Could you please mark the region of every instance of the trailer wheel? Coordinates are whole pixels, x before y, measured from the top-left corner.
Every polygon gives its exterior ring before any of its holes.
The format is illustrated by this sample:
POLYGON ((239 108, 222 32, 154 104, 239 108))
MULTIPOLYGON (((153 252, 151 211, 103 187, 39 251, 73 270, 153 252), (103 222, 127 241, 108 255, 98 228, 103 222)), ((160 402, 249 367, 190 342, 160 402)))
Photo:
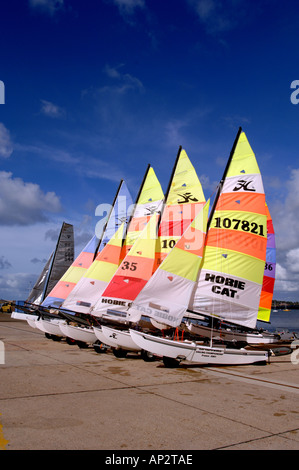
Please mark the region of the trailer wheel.
POLYGON ((66 339, 67 344, 71 345, 75 345, 76 343, 77 342, 73 339, 68 337, 66 339))
POLYGON ((113 349, 113 353, 115 357, 120 358, 125 358, 127 355, 127 351, 123 349, 113 349))
POLYGON ((163 362, 165 367, 168 368, 175 368, 179 366, 180 362, 178 359, 173 358, 165 356, 163 356, 163 362))
POLYGON ((150 352, 145 350, 141 350, 141 358, 146 362, 151 362, 155 361, 155 356, 150 352))

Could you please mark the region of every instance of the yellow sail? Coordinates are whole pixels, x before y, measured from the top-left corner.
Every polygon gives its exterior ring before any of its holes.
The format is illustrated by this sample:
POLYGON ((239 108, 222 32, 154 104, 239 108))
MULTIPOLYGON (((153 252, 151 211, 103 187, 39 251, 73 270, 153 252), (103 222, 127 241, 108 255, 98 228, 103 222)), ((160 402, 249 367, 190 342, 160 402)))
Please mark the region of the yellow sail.
POLYGON ((188 307, 192 293, 195 288, 202 259, 205 243, 206 231, 209 203, 208 201, 186 230, 175 246, 157 269, 151 278, 133 302, 128 311, 128 319, 133 322, 138 322, 142 314, 156 321, 174 327, 179 325, 188 307))
POLYGON ((193 311, 214 315, 228 321, 255 328, 256 323, 265 265, 267 238, 267 219, 264 190, 261 175, 256 159, 245 134, 240 129, 224 179, 217 202, 214 208, 209 226, 204 257, 197 288, 192 307, 193 311))
POLYGON ((180 148, 174 170, 167 196, 160 224, 156 250, 156 265, 158 266, 165 258, 205 204, 205 198, 201 184, 196 172, 185 150, 180 148))
POLYGON ((104 247, 101 252, 99 252, 90 267, 86 270, 84 274, 70 293, 62 305, 63 308, 79 313, 88 313, 100 296, 118 268, 120 261, 120 255, 122 246, 124 229, 125 224, 123 223, 104 247))

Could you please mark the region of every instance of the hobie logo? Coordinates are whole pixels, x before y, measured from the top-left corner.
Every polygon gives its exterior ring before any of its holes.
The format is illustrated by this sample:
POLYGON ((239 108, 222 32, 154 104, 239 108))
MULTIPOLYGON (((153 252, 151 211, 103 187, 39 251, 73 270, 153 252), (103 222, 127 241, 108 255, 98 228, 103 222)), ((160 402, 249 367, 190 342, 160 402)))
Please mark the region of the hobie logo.
POLYGON ((187 192, 183 194, 178 194, 179 196, 183 198, 183 200, 179 200, 178 203, 179 204, 189 203, 190 201, 193 202, 198 202, 198 199, 191 194, 190 192, 187 192))
POLYGON ((115 305, 129 307, 131 306, 132 302, 127 302, 123 300, 114 299, 110 298, 102 298, 101 301, 102 303, 106 303, 111 305, 115 305))
POLYGON ((0 343, 0 365, 3 364, 5 364, 5 349, 4 344, 1 340, 0 343))
POLYGON ((4 82, 0 80, 0 104, 5 104, 5 89, 4 82))
POLYGON ((236 295, 238 292, 238 290, 245 290, 245 282, 239 280, 226 277, 219 275, 216 276, 215 274, 206 273, 205 277, 205 281, 208 281, 214 284, 211 288, 213 293, 222 295, 233 298, 237 298, 236 295))
POLYGON ((297 105, 299 102, 299 97, 298 99, 299 91, 299 80, 293 80, 291 84, 291 89, 295 89, 296 90, 292 92, 290 98, 292 104, 297 105))
POLYGON ((242 189, 245 191, 256 191, 254 187, 250 187, 250 186, 252 183, 252 181, 240 180, 238 180, 238 182, 233 191, 238 191, 242 189))

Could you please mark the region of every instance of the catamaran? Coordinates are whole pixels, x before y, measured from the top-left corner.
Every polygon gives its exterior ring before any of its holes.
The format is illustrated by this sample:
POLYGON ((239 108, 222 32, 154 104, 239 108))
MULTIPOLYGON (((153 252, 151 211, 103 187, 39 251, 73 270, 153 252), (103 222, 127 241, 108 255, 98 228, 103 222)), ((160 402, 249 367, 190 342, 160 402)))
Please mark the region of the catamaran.
MULTIPOLYGON (((165 333, 172 328, 182 328, 188 316, 191 323, 208 315, 212 322, 220 320, 238 325, 245 329, 255 329, 258 313, 265 269, 267 242, 267 215, 264 190, 260 171, 256 159, 245 134, 240 127, 234 143, 209 216, 206 229, 203 222, 205 217, 199 217, 201 224, 195 219, 187 231, 136 298, 128 311, 128 318, 137 325, 142 313, 149 317, 165 333), (196 238, 191 238, 192 243, 186 242, 193 224, 200 234, 205 233, 203 253, 198 252, 203 237, 199 237, 198 247, 193 243, 196 238)), ((130 332, 132 339, 141 348, 163 357, 165 362, 173 361, 177 363, 182 359, 194 362, 225 364, 248 364, 268 361, 269 351, 248 350, 243 347, 229 347, 225 344, 213 344, 213 334, 210 338, 210 344, 205 344, 195 339, 178 341, 165 337, 142 332, 132 328, 130 332)))
POLYGON ((89 297, 97 288, 98 281, 89 279, 89 274, 92 266, 97 265, 99 258, 104 258, 103 252, 107 253, 107 251, 111 245, 110 240, 114 240, 115 232, 121 236, 130 216, 130 213, 133 209, 133 202, 130 193, 124 180, 121 180, 99 237, 98 238, 96 233, 78 256, 70 268, 59 281, 42 304, 43 307, 49 308, 56 313, 58 318, 42 319, 41 323, 46 323, 46 328, 51 322, 51 329, 57 329, 56 335, 66 337, 68 342, 72 342, 76 341, 80 346, 88 342, 93 343, 97 340, 93 332, 87 319, 80 319, 80 323, 75 317, 76 313, 85 308, 88 303, 88 297, 80 298, 76 297, 76 293, 80 288, 80 283, 85 282, 91 287, 88 290, 89 297), (73 310, 73 306, 77 307, 73 310))
MULTIPOLYGON (((68 320, 66 324, 61 324, 62 333, 67 335, 77 341, 85 341, 91 343, 98 341, 92 325, 97 325, 100 330, 100 325, 90 313, 112 278, 126 254, 130 249, 136 239, 153 214, 159 213, 163 199, 163 193, 159 182, 151 165, 148 166, 140 187, 135 204, 125 224, 119 227, 100 253, 96 257, 89 268, 78 282, 72 291, 63 302, 59 310, 60 314, 68 320), (89 325, 86 324, 88 319, 89 325)), ((106 310, 110 305, 109 301, 106 305, 106 310)))
MULTIPOLYGON (((191 322, 187 320, 186 324, 190 331, 203 337, 209 338, 212 336, 216 339, 220 339, 224 341, 231 341, 245 344, 246 343, 253 345, 271 345, 281 341, 281 335, 269 332, 265 329, 249 328, 244 328, 234 323, 226 322, 221 319, 215 319, 203 316, 201 322, 191 322)), ((261 322, 269 323, 270 319, 273 294, 275 280, 276 260, 275 235, 271 216, 267 205, 266 204, 267 220, 267 241, 266 258, 264 274, 259 306, 257 320, 261 322)))
MULTIPOLYGON (((57 278, 55 283, 39 305, 39 308, 34 312, 28 310, 27 313, 35 313, 35 316, 27 315, 27 321, 31 326, 39 328, 54 339, 65 336, 65 332, 62 332, 60 326, 67 327, 68 323, 74 318, 69 310, 63 311, 59 310, 64 301, 72 292, 76 287, 79 281, 88 270, 95 259, 101 252, 111 237, 115 228, 123 224, 128 220, 130 212, 133 208, 133 201, 124 180, 121 180, 109 212, 103 226, 100 237, 94 235, 81 252, 72 263, 69 263, 68 269, 57 278)), ((87 321, 81 320, 80 325, 88 325, 87 321)))
MULTIPOLYGON (((105 291, 94 308, 92 314, 107 320, 110 315, 110 320, 114 321, 114 325, 102 326, 100 331, 96 330, 99 340, 111 346, 111 341, 117 350, 118 357, 122 353, 124 357, 129 350, 134 351, 141 349, 132 341, 129 331, 126 312, 128 308, 156 270, 166 258, 186 229, 205 204, 205 199, 201 184, 194 168, 185 150, 180 146, 164 199, 164 207, 159 221, 152 220, 152 228, 158 230, 145 229, 143 234, 138 238, 120 266, 116 275, 112 278, 105 291), (116 302, 113 311, 107 311, 107 304, 110 300, 116 302), (148 233, 155 234, 148 238, 148 233)), ((150 323, 146 328, 155 329, 150 323)))
POLYGON ((55 285, 68 269, 74 259, 74 236, 73 225, 63 222, 61 228, 57 242, 54 250, 47 261, 40 275, 36 281, 26 301, 18 301, 15 310, 11 315, 12 318, 26 320, 32 327, 36 327, 35 322, 39 317, 37 313, 38 308, 49 294, 55 285))

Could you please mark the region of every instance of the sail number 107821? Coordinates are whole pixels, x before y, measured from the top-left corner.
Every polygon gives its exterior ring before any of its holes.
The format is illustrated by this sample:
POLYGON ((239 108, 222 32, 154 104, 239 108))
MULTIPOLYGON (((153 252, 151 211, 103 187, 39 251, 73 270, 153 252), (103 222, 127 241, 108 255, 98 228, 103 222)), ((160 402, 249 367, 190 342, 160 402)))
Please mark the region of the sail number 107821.
POLYGON ((215 223, 214 228, 224 228, 238 230, 238 229, 246 232, 250 232, 261 236, 265 236, 264 231, 264 225, 262 224, 258 224, 255 222, 249 222, 248 220, 232 219, 231 219, 227 217, 223 218, 219 217, 214 218, 215 223))

